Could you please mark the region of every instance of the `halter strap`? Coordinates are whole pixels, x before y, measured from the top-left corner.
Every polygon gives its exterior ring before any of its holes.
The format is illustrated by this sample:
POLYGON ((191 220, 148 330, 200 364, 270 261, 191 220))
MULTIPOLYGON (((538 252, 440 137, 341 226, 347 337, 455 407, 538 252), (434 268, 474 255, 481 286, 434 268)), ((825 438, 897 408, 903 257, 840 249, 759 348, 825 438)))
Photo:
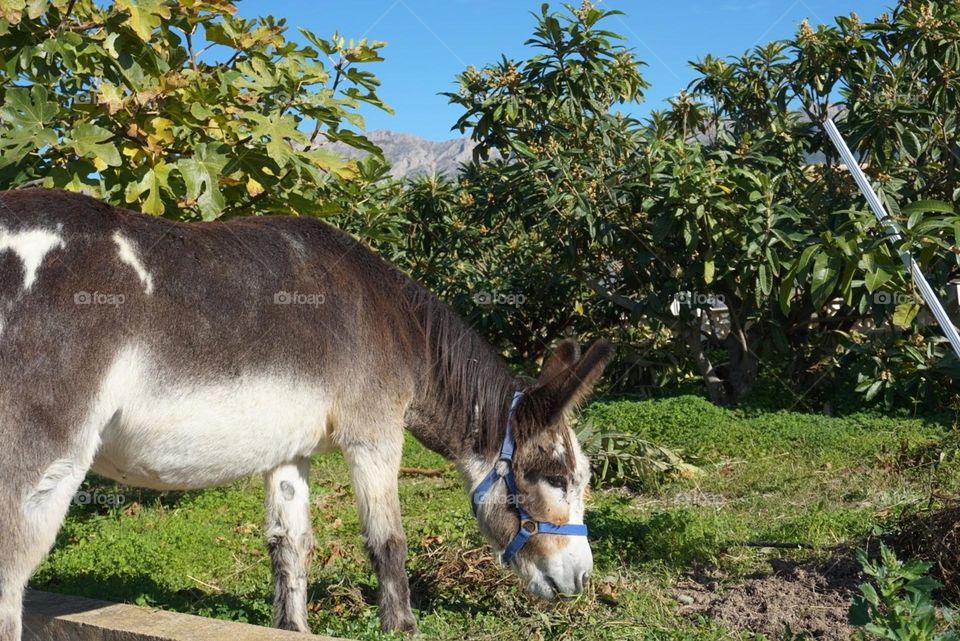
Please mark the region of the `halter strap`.
POLYGON ((507 421, 505 435, 498 459, 493 468, 475 489, 471 497, 474 516, 476 516, 481 505, 499 481, 503 480, 506 486, 507 494, 506 498, 508 505, 512 505, 520 520, 520 526, 518 532, 504 550, 501 556, 501 562, 507 566, 513 558, 533 536, 544 534, 568 536, 587 536, 588 531, 585 524, 564 524, 560 525, 531 519, 529 515, 523 508, 520 501, 513 470, 513 459, 515 447, 515 440, 513 432, 513 420, 517 409, 523 398, 523 392, 518 391, 514 394, 507 421))

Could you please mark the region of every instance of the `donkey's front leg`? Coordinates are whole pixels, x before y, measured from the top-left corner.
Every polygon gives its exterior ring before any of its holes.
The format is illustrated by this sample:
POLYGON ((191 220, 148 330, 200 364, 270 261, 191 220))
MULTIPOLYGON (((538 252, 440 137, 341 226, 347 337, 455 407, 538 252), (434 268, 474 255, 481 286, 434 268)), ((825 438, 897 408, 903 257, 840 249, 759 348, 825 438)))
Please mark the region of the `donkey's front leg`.
POLYGON ((306 609, 309 568, 314 545, 314 539, 310 514, 308 477, 310 463, 308 459, 301 459, 295 462, 277 467, 266 475, 266 540, 272 561, 274 588, 273 617, 275 627, 301 632, 309 632, 306 609))
POLYGON ((398 492, 398 479, 403 440, 402 432, 398 429, 375 444, 363 443, 344 447, 344 452, 350 467, 351 477, 362 525, 365 546, 375 569, 379 583, 379 613, 382 630, 389 631, 417 632, 417 626, 411 610, 409 584, 405 569, 407 553, 406 540, 402 525, 398 492))

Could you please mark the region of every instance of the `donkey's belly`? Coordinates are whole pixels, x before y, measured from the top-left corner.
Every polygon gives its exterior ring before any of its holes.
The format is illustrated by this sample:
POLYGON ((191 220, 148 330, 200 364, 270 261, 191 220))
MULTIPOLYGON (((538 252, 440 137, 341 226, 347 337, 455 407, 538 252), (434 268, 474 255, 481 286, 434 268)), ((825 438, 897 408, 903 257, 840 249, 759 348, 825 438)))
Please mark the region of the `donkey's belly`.
POLYGON ((227 483, 250 474, 264 472, 284 463, 331 447, 329 403, 319 386, 279 377, 249 377, 189 386, 178 389, 150 389, 149 380, 138 381, 122 395, 123 399, 101 433, 101 443, 91 469, 97 473, 127 484, 158 489, 193 489, 227 483))

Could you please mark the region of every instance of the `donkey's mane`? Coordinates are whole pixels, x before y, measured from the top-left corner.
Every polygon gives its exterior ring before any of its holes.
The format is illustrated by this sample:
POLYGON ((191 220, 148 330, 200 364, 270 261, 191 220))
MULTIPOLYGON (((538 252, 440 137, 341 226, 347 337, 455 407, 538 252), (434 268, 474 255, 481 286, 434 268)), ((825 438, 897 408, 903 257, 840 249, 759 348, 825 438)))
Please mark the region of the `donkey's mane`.
POLYGON ((508 366, 489 344, 454 311, 424 287, 404 276, 402 287, 405 300, 422 333, 426 352, 421 377, 421 398, 431 399, 434 418, 442 423, 437 428, 464 432, 464 444, 470 444, 478 453, 485 454, 499 447, 505 431, 506 418, 516 384, 508 366))

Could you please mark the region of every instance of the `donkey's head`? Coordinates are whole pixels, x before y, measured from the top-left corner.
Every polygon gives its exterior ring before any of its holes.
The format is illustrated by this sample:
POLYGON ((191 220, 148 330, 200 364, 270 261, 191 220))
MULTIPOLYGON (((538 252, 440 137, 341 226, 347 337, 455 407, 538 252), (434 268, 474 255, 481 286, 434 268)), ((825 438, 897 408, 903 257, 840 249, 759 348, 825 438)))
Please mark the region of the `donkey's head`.
POLYGON ((611 346, 601 341, 592 345, 582 357, 575 342, 568 340, 560 344, 545 364, 539 378, 515 397, 503 450, 494 470, 474 491, 474 504, 481 529, 507 564, 517 572, 530 592, 545 599, 568 598, 581 592, 592 570, 592 555, 583 524, 585 497, 589 481, 589 465, 568 423, 570 415, 591 392, 611 355, 611 346))

